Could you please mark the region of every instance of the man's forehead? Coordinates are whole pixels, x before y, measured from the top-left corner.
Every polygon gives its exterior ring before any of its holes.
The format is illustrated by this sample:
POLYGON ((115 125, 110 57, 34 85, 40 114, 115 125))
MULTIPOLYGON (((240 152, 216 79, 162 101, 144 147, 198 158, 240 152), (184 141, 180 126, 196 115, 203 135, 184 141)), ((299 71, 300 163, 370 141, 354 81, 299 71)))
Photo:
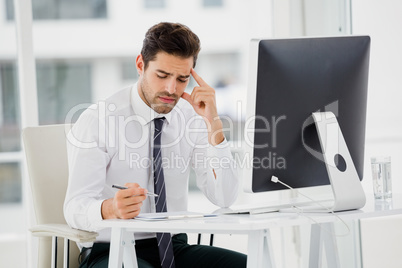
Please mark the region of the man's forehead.
POLYGON ((179 56, 174 55, 165 53, 163 52, 159 52, 158 54, 157 52, 155 59, 150 61, 149 63, 152 64, 155 69, 163 71, 167 73, 180 72, 181 75, 189 75, 193 66, 194 61, 193 57, 184 58, 179 56))

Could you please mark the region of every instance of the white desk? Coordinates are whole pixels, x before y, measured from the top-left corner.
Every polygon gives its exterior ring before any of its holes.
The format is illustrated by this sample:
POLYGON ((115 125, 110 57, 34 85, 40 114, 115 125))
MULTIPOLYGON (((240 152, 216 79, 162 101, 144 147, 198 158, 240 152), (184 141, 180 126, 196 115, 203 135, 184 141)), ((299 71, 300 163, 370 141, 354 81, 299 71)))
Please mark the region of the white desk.
POLYGON ((248 234, 248 252, 247 267, 257 268, 262 267, 273 267, 270 256, 273 256, 271 249, 269 235, 270 228, 292 226, 306 224, 329 223, 339 221, 338 217, 345 221, 379 217, 390 215, 402 214, 402 195, 394 195, 392 202, 387 205, 379 203, 375 203, 371 194, 368 194, 367 201, 365 207, 359 210, 340 212, 336 213, 336 216, 330 213, 305 213, 309 217, 292 213, 271 213, 255 215, 224 215, 216 217, 206 218, 199 218, 184 220, 156 221, 126 220, 103 220, 99 227, 108 228, 112 228, 111 245, 110 250, 109 267, 122 267, 123 256, 125 268, 133 267, 137 267, 136 257, 134 247, 135 242, 133 232, 160 232, 183 233, 248 234))

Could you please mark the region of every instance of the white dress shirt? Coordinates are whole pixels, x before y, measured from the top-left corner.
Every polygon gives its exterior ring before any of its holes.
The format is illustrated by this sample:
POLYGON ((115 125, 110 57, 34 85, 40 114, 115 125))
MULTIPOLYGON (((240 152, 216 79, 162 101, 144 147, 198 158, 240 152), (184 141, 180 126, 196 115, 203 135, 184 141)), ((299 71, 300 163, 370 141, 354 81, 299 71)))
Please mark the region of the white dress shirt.
MULTIPOLYGON (((198 187, 212 203, 220 207, 227 207, 234 203, 238 192, 238 179, 230 149, 226 140, 214 147, 208 143, 208 135, 205 122, 201 117, 197 115, 191 105, 185 100, 181 99, 169 114, 158 114, 143 102, 135 84, 118 92, 106 100, 93 105, 83 112, 68 135, 67 147, 69 167, 69 181, 64 206, 64 214, 67 222, 71 227, 84 230, 100 232, 97 241, 110 241, 110 230, 101 230, 97 229, 97 223, 102 220, 101 209, 102 202, 106 199, 112 198, 117 190, 112 188, 113 183, 123 185, 128 182, 135 182, 152 192, 154 187, 152 167, 152 141, 154 126, 152 119, 163 116, 166 118, 162 131, 162 162, 165 181, 168 211, 183 211, 187 210, 190 167, 194 169, 196 176, 196 182, 198 187)), ((141 208, 141 213, 155 212, 155 202, 154 197, 146 197, 141 208)), ((155 233, 136 233, 134 238, 139 239, 155 237, 155 233)), ((89 247, 93 243, 86 243, 79 246, 89 247)))

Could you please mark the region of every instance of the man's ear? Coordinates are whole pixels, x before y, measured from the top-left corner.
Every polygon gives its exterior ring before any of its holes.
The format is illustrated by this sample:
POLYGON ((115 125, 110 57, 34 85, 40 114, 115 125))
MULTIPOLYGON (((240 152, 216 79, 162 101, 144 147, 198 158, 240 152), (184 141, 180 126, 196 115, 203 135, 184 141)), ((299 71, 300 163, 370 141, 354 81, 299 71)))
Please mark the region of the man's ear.
POLYGON ((136 59, 136 65, 137 71, 140 76, 143 74, 144 70, 144 62, 141 54, 139 54, 136 59))

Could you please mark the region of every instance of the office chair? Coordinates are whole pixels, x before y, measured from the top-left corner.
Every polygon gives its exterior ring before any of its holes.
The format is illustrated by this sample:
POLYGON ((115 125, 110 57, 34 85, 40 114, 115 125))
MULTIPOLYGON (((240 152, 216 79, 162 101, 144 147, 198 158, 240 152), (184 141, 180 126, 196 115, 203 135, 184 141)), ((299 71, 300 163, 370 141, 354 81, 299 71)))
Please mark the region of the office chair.
POLYGON ((71 126, 62 124, 34 127, 23 128, 22 135, 31 187, 32 196, 37 225, 33 226, 30 230, 34 236, 39 237, 38 267, 59 267, 63 264, 64 267, 78 267, 79 248, 75 245, 70 248, 70 240, 81 243, 94 241, 98 233, 84 231, 70 228, 66 223, 63 213, 63 206, 68 180, 68 168, 66 146, 66 133, 70 130, 71 126), (64 244, 58 249, 57 243, 58 237, 64 239, 64 244), (57 258, 58 252, 62 253, 64 248, 63 259, 57 258))

